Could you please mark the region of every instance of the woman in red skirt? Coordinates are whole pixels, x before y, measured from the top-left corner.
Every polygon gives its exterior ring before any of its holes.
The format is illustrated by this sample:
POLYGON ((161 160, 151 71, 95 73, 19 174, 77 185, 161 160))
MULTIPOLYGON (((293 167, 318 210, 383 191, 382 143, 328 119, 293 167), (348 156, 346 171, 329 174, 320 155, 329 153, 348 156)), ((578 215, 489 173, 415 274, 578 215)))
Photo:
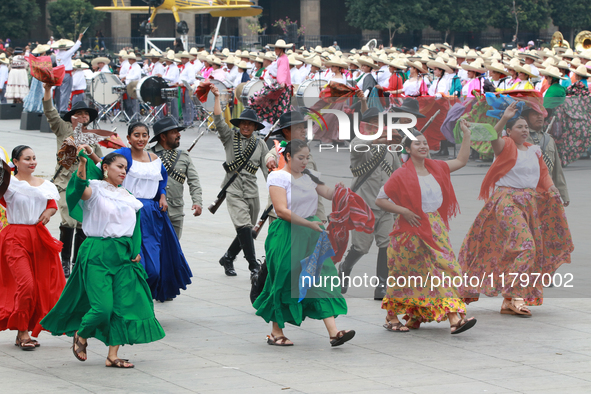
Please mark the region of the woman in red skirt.
POLYGON ((37 164, 34 151, 29 146, 19 145, 12 152, 12 164, 15 169, 7 190, 0 202, 5 207, 8 224, 0 233, 0 331, 8 329, 18 331, 15 345, 24 350, 33 350, 40 344, 31 338, 29 331, 36 338, 42 329, 39 322, 51 309, 58 300, 65 285, 65 279, 59 257, 63 243, 53 238, 45 226, 56 212, 59 195, 56 187, 48 181, 33 176, 37 164))

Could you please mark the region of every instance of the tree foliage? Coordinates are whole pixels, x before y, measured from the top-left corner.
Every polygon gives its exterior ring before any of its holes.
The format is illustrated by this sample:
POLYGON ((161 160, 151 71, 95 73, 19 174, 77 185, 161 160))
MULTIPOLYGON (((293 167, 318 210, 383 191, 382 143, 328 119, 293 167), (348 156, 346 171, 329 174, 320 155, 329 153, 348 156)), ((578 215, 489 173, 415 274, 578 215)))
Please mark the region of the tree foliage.
POLYGON ((480 31, 486 28, 486 20, 488 11, 486 3, 472 0, 430 0, 431 5, 428 10, 426 15, 430 26, 434 29, 443 32, 463 32, 480 31))
POLYGON ((550 14, 554 24, 562 29, 572 28, 575 30, 591 30, 591 2, 579 0, 552 0, 550 14))
POLYGON ((401 32, 405 30, 420 30, 426 26, 424 18, 425 10, 430 2, 426 0, 346 0, 346 4, 348 9, 346 20, 353 26, 360 29, 375 30, 388 30, 401 32))
MULTIPOLYGON (((556 3, 562 3, 562 0, 515 0, 515 6, 519 23, 519 30, 534 31, 547 27, 550 21, 551 7, 551 2, 556 3)), ((515 16, 513 12, 513 0, 495 0, 491 4, 486 24, 496 28, 505 29, 515 29, 516 25, 515 16)), ((573 0, 576 2, 583 2, 583 0, 573 0)))
POLYGON ((5 38, 26 38, 29 32, 35 24, 40 15, 40 10, 38 5, 35 0, 0 0, 0 37, 5 38))
POLYGON ((103 18, 105 13, 94 10, 93 6, 88 0, 59 0, 48 4, 50 27, 56 38, 66 38, 72 40, 76 40, 78 35, 88 27, 90 32, 103 18))

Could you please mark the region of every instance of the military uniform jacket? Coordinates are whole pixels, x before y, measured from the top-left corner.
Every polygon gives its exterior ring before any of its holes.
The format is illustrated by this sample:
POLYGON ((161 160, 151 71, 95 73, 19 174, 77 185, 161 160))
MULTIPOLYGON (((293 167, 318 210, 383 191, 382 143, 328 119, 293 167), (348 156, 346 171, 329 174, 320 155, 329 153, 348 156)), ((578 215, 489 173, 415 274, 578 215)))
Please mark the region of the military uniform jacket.
POLYGON ((555 186, 559 190, 562 201, 570 201, 567 185, 557 147, 553 138, 548 133, 536 131, 530 128, 530 135, 525 142, 540 146, 549 159, 552 160, 553 168, 549 167, 549 171, 555 186))
MULTIPOLYGON (((355 193, 362 197, 372 210, 381 210, 376 206, 375 201, 379 192, 391 175, 386 169, 390 168, 394 171, 402 166, 398 154, 388 151, 386 145, 371 145, 371 141, 365 141, 355 137, 351 142, 351 167, 352 171, 366 163, 370 162, 373 156, 372 150, 361 152, 355 151, 355 146, 360 145, 367 145, 386 151, 383 161, 386 165, 380 163, 369 177, 355 193)), ((359 180, 365 177, 362 173, 356 177, 354 172, 353 182, 351 187, 354 188, 359 180)))
MULTIPOLYGON (((328 220, 326 215, 324 206, 322 202, 322 197, 318 195, 318 205, 316 215, 320 220, 324 221, 328 220)), ((312 155, 310 154, 309 160, 306 168, 314 171, 318 171, 317 166, 313 159, 312 155)), ((278 161, 278 155, 274 146, 265 157, 265 164, 270 157, 274 157, 278 161)), ((268 214, 273 217, 277 217, 274 211, 272 211, 268 214)), ((271 200, 269 195, 267 207, 271 206, 271 200)))
MULTIPOLYGON (((172 207, 182 208, 184 204, 183 196, 184 192, 184 182, 188 182, 192 203, 202 206, 202 190, 198 173, 187 151, 174 149, 178 154, 178 159, 174 165, 174 169, 178 176, 167 169, 169 175, 166 189, 167 191, 167 202, 172 207)), ((158 143, 149 150, 162 159, 162 155, 167 151, 158 143)))
MULTIPOLYGON (((63 120, 59 115, 58 111, 54 108, 51 99, 47 101, 43 101, 43 106, 45 115, 52 131, 56 136, 57 148, 56 153, 60 149, 65 139, 73 135, 74 130, 72 124, 63 120)), ((62 168, 55 179, 54 183, 60 191, 65 190, 70 179, 73 173, 77 171, 78 166, 78 162, 76 162, 68 169, 62 168)), ((98 157, 103 157, 101 149, 98 144, 93 144, 91 146, 98 157)), ((56 171, 59 169, 60 165, 56 164, 56 171)))
MULTIPOLYGON (((222 115, 214 115, 214 122, 220 139, 224 147, 226 155, 226 163, 231 163, 237 158, 234 149, 234 135, 238 132, 238 136, 243 152, 249 143, 251 138, 257 138, 254 134, 250 137, 246 138, 239 133, 239 131, 231 129, 225 121, 222 115)), ((240 171, 240 174, 227 190, 228 195, 230 195, 241 198, 257 198, 259 197, 256 173, 248 172, 245 168, 240 171)), ((257 144, 255 149, 249 160, 250 164, 256 168, 260 168, 266 180, 268 173, 264 159, 269 150, 265 143, 261 140, 257 140, 257 144)), ((232 173, 226 173, 221 186, 222 188, 232 176, 232 173)))

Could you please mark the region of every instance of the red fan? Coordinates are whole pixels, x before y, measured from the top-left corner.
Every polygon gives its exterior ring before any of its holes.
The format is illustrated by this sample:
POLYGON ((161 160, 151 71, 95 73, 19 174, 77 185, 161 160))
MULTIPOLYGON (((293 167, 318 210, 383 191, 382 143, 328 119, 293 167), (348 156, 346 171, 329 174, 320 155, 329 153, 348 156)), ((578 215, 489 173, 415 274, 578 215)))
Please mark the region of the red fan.
POLYGON ((209 80, 200 83, 196 90, 195 94, 196 94, 199 100, 199 101, 203 103, 207 101, 207 97, 209 92, 210 92, 212 84, 209 80))
POLYGON ((42 82, 54 86, 61 86, 65 73, 65 68, 63 65, 53 68, 50 56, 45 56, 39 57, 29 56, 27 59, 30 65, 30 71, 32 76, 42 82))

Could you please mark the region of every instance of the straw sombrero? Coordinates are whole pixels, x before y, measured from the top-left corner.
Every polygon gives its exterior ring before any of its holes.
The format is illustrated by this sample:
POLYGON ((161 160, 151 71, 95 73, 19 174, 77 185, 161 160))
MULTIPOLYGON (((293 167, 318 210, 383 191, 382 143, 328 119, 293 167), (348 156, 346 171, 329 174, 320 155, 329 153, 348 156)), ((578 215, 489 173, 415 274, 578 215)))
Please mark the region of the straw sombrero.
POLYGON ((461 66, 464 70, 478 72, 478 73, 482 73, 486 72, 486 69, 483 64, 483 60, 479 58, 477 58, 477 59, 467 65, 465 64, 461 66))
POLYGON ((575 69, 571 69, 574 73, 582 77, 589 78, 587 77, 591 77, 591 74, 588 73, 585 65, 580 65, 575 69))
POLYGON ((515 71, 527 74, 528 75, 531 77, 536 77, 536 76, 532 71, 531 66, 528 64, 522 66, 518 65, 517 65, 514 67, 515 71))
POLYGON ((408 60, 407 59, 406 64, 409 67, 413 67, 419 70, 420 73, 427 73, 427 71, 424 67, 423 63, 422 63, 419 61, 412 61, 408 60))
POLYGON ((98 57, 94 59, 93 59, 91 63, 92 66, 94 67, 98 66, 99 63, 110 64, 110 59, 109 59, 105 57, 98 57))
POLYGON ((507 71, 505 69, 504 65, 496 61, 494 61, 489 65, 485 66, 487 69, 491 71, 495 71, 501 73, 505 75, 509 75, 511 74, 507 71))
POLYGON ((39 54, 44 53, 51 49, 50 45, 40 44, 42 45, 37 45, 33 51, 31 52, 34 54, 39 54))
POLYGON ((441 69, 448 73, 452 73, 453 71, 445 62, 443 58, 438 56, 435 60, 427 62, 427 66, 432 69, 437 68, 441 69))
POLYGON ((558 68, 554 66, 548 66, 548 67, 539 71, 541 75, 548 76, 559 79, 566 80, 567 78, 563 76, 558 68))
POLYGON ((274 48, 274 47, 281 48, 285 49, 290 48, 294 45, 292 44, 286 44, 286 42, 284 40, 280 39, 278 40, 277 40, 275 44, 268 44, 268 46, 274 48))
POLYGON ((361 56, 361 57, 357 59, 358 64, 363 65, 365 65, 375 69, 377 69, 380 67, 376 64, 375 64, 371 58, 365 56, 361 56))
POLYGON ((342 68, 348 68, 348 65, 344 60, 337 56, 332 56, 329 61, 325 62, 325 66, 328 67, 334 66, 342 68))

